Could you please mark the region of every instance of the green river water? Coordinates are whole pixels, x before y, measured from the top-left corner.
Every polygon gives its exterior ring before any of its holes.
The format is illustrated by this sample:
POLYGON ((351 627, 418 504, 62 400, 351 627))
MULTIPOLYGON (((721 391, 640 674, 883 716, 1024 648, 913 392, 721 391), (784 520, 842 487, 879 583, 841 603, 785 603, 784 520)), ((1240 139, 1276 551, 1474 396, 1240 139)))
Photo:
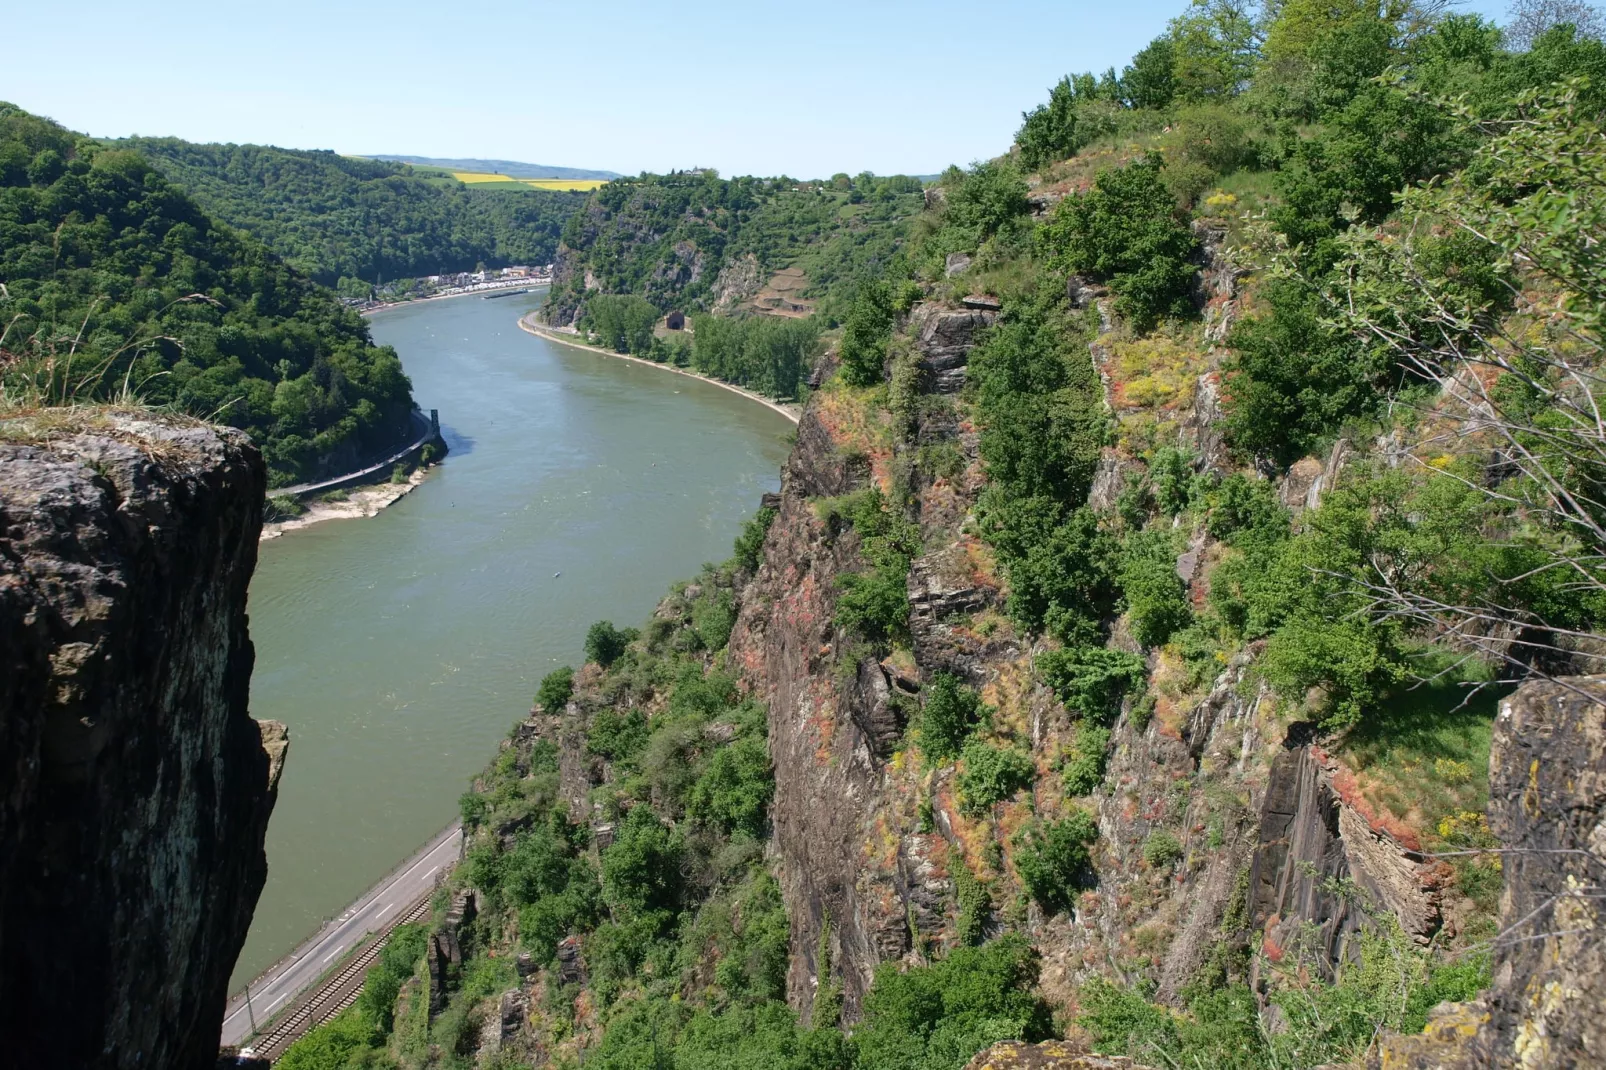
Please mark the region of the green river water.
POLYGON ((513 723, 525 715, 539 679, 554 666, 579 662, 584 631, 596 619, 639 625, 671 583, 730 555, 732 540, 765 491, 775 490, 792 425, 773 410, 707 383, 545 341, 519 329, 515 321, 542 299, 534 295, 493 300, 465 297, 388 310, 371 320, 375 341, 396 346, 421 406, 438 408, 452 455, 423 485, 375 518, 325 522, 264 543, 250 595, 250 623, 257 656, 252 688, 253 715, 288 722, 292 744, 267 838, 269 878, 234 976, 234 990, 286 953, 454 817, 457 799, 513 723))

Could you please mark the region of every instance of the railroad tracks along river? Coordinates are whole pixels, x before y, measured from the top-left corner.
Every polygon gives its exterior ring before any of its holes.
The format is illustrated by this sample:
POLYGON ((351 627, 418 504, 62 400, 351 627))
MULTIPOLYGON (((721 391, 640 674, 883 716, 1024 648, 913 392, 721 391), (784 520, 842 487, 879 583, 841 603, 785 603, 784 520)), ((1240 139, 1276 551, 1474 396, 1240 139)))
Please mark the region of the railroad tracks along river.
POLYGON ((427 892, 388 925, 357 954, 334 974, 305 993, 261 1035, 252 1040, 248 1047, 254 1056, 275 1062, 293 1042, 315 1027, 328 1021, 353 1004, 359 997, 369 969, 377 959, 395 928, 401 925, 422 920, 429 915, 431 895, 427 892))

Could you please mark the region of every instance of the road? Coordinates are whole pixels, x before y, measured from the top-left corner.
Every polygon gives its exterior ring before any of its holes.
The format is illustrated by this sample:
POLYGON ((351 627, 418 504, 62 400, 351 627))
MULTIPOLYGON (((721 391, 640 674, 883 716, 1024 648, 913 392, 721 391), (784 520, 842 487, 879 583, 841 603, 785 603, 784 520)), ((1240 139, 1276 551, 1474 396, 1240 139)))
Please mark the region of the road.
POLYGON ((220 1044, 239 1045, 253 1032, 252 1015, 257 1026, 265 1025, 275 1012, 322 976, 368 934, 382 930, 395 920, 395 912, 413 904, 432 889, 438 877, 460 858, 462 824, 456 821, 294 952, 249 984, 250 1009, 243 993, 231 998, 226 1008, 220 1044))

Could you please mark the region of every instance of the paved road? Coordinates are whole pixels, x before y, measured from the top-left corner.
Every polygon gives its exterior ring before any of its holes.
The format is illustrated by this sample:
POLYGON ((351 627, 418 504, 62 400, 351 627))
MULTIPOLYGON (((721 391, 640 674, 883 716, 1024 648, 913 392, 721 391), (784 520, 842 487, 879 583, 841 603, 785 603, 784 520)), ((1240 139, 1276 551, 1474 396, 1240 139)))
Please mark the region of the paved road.
MULTIPOLYGON (((430 890, 443 871, 460 859, 461 825, 456 821, 307 942, 248 986, 251 1006, 257 1026, 263 1025, 287 1002, 317 980, 366 935, 384 927, 397 909, 406 907, 430 890)), ((228 1001, 221 1033, 221 1045, 238 1045, 254 1031, 243 993, 228 1001)))

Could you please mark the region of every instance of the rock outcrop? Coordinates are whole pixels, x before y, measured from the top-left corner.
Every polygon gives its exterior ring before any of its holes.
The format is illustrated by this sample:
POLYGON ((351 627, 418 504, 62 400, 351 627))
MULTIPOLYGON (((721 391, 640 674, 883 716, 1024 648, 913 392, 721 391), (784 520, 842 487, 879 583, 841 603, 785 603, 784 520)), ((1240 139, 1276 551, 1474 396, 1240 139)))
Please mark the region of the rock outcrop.
POLYGON ((1606 1021, 1599 1012, 1606 1003, 1606 913, 1603 909, 1603 886, 1606 882, 1606 675, 1529 683, 1502 702, 1495 726, 1491 760, 1489 823, 1501 843, 1504 882, 1491 988, 1477 1004, 1442 1006, 1421 1036, 1388 1038, 1381 1050, 1379 1064, 1391 1070, 1438 1068, 1457 1070, 1494 1066, 1543 1070, 1606 1065, 1606 1021))
POLYGON ((921 356, 919 363, 931 392, 941 394, 957 394, 964 386, 969 355, 977 343, 979 332, 997 321, 997 307, 969 307, 967 298, 967 307, 955 310, 925 303, 916 309, 911 320, 911 332, 921 356))
POLYGON ((228 982, 267 873, 263 842, 287 741, 282 724, 252 721, 246 705, 253 657, 245 609, 261 524, 266 469, 242 433, 129 414, 74 411, 0 423, 0 769, 0 1024, 8 1065, 195 1069, 214 1065, 228 982))

